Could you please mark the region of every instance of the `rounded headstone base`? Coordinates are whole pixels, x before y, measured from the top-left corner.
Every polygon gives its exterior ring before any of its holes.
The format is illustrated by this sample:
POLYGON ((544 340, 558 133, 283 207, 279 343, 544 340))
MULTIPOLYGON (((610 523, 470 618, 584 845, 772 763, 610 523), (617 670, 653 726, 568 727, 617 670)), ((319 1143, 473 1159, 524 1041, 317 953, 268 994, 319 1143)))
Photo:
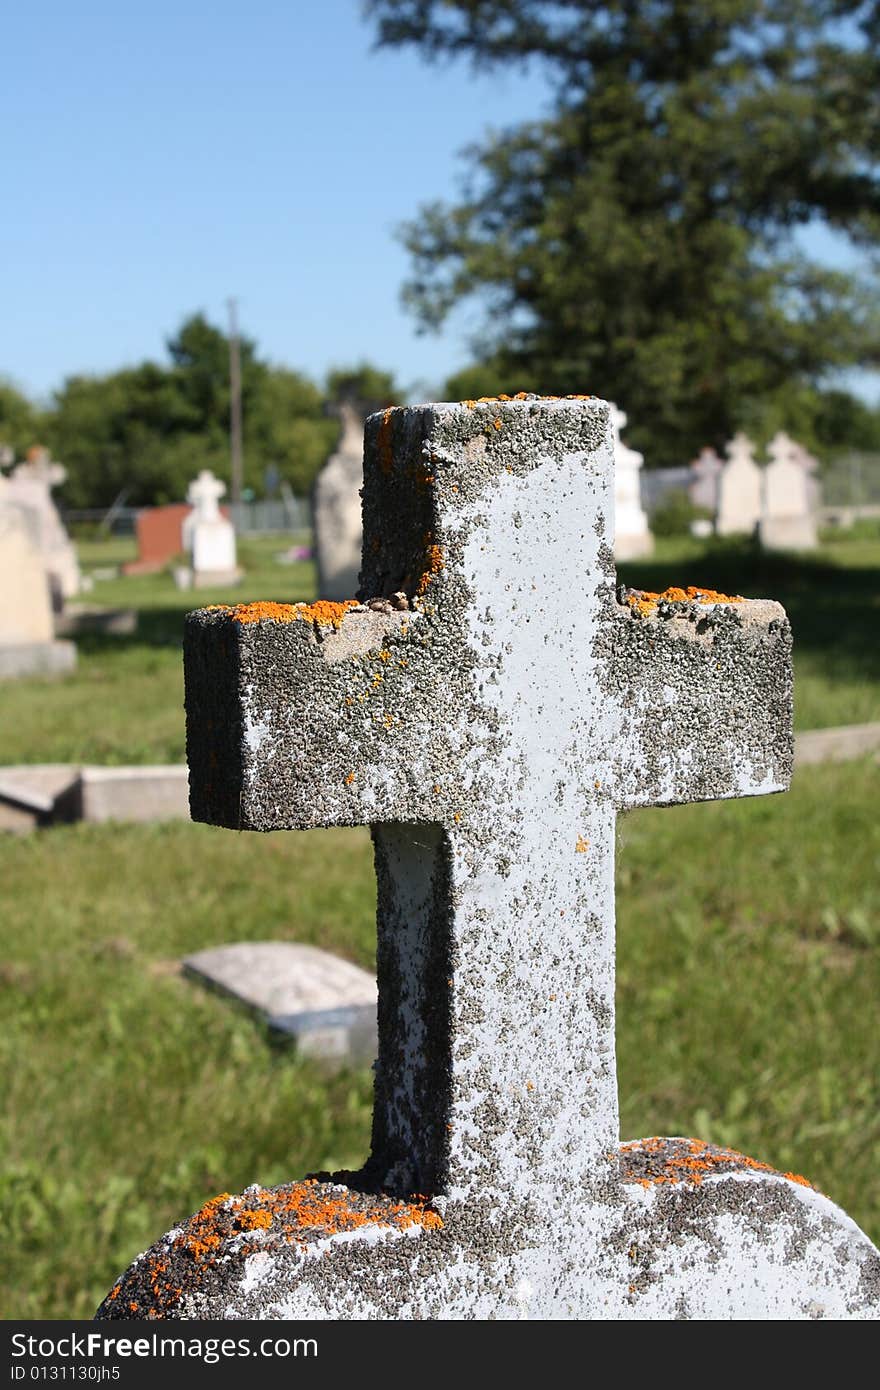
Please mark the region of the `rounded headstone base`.
POLYGON ((759 1319, 876 1318, 880 1312, 880 1254, 844 1212, 794 1174, 781 1174, 729 1150, 680 1139, 653 1139, 623 1146, 606 1185, 586 1192, 577 1210, 569 1203, 499 1202, 481 1194, 461 1201, 402 1200, 360 1192, 340 1183, 311 1180, 272 1189, 252 1187, 239 1197, 222 1194, 140 1256, 112 1289, 98 1311, 98 1318, 245 1319, 759 1319))

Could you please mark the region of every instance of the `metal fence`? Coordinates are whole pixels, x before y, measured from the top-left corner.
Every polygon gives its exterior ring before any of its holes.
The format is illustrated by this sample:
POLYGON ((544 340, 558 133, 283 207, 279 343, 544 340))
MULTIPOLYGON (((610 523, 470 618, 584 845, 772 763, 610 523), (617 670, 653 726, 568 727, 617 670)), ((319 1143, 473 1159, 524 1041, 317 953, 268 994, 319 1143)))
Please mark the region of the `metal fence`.
MULTIPOLYGON (((279 500, 250 501, 227 506, 238 536, 250 536, 307 532, 311 526, 311 510, 308 500, 290 494, 279 500)), ((92 525, 107 534, 120 535, 135 534, 137 515, 142 508, 123 506, 117 506, 109 509, 63 509, 62 515, 66 525, 92 525)))

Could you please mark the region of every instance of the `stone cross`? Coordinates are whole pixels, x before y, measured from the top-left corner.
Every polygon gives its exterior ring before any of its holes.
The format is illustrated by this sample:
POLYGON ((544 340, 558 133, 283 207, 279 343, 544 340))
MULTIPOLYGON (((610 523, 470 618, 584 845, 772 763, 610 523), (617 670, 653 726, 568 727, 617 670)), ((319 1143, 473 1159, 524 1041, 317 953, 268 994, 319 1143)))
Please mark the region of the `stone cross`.
POLYGON ((616 814, 625 808, 781 791, 792 764, 790 630, 781 606, 694 591, 655 596, 616 590, 613 560, 613 451, 607 403, 592 398, 519 398, 389 409, 366 424, 362 604, 252 605, 190 614, 184 648, 192 818, 235 829, 270 830, 368 824, 373 831, 378 889, 379 1042, 371 1155, 363 1171, 217 1198, 138 1259, 101 1305, 100 1316, 331 1318, 601 1318, 867 1315, 880 1258, 846 1216, 807 1185, 736 1154, 684 1139, 619 1144, 614 1018, 614 850, 616 814), (397 612, 389 598, 404 593, 410 608, 397 612))
POLYGON ((226 491, 225 483, 215 477, 211 471, 203 469, 188 487, 186 500, 194 509, 193 522, 198 523, 208 523, 218 521, 221 517, 219 503, 226 491))

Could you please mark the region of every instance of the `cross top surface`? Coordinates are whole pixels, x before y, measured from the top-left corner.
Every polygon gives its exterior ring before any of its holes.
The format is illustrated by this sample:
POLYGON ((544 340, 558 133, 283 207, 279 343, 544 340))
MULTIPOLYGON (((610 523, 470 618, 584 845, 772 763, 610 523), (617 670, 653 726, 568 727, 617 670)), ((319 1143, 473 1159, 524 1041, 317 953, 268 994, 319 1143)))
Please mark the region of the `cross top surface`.
POLYGON ((187 502, 195 508, 195 520, 200 523, 217 521, 220 517, 219 502, 226 492, 226 485, 210 471, 202 469, 187 489, 187 502))
MULTIPOLYGON (((223 1272, 198 1270, 170 1304, 157 1297, 164 1316, 473 1317, 713 1316, 731 1295, 730 1267, 755 1224, 742 1209, 757 1200, 774 1235, 758 1261, 776 1308, 805 1307, 802 1285, 776 1277, 793 1232, 813 1230, 817 1193, 734 1154, 661 1140, 620 1148, 614 1046, 614 829, 617 812, 635 806, 766 793, 787 787, 792 757, 790 631, 781 606, 692 590, 657 596, 617 590, 613 558, 613 435, 606 401, 522 397, 385 410, 366 421, 361 603, 222 607, 189 615, 185 649, 192 818, 237 829, 268 830, 368 824, 373 832, 378 891, 379 1042, 371 1155, 362 1173, 233 1198, 210 1215, 225 1233, 223 1272), (270 1211, 269 1235, 242 1254, 238 1236, 256 1208, 270 1211), (695 1163, 713 1184, 711 1239, 701 1230, 695 1163), (350 1213, 352 1228, 334 1214, 319 1230, 300 1213, 318 1199, 350 1213), (675 1191, 681 1240, 669 1255, 669 1200, 675 1191), (630 1250, 644 1244, 644 1277, 634 1278, 630 1250), (718 1236, 722 1219, 740 1235, 718 1236)), ((186 1227, 140 1258, 102 1306, 107 1317, 150 1283, 151 1260, 186 1262, 186 1227)), ((830 1302, 856 1298, 830 1253, 828 1276, 809 1275, 830 1302)))

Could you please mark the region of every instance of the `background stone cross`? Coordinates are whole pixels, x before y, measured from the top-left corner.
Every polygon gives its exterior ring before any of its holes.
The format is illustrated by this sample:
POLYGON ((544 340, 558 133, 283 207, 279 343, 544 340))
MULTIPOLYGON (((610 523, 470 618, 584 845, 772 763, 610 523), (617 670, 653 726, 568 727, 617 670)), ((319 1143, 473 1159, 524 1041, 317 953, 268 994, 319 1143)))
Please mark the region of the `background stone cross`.
POLYGON ((607 404, 595 399, 518 398, 387 410, 366 422, 363 599, 406 594, 411 606, 259 605, 190 615, 185 652, 192 817, 231 828, 264 830, 367 824, 373 828, 378 886, 379 1049, 371 1156, 363 1172, 333 1183, 250 1191, 196 1216, 135 1263, 102 1308, 105 1315, 150 1296, 152 1261, 171 1265, 178 1294, 158 1307, 168 1316, 374 1317, 513 1317, 808 1316, 813 1305, 837 1314, 864 1309, 877 1257, 856 1227, 809 1187, 693 1141, 651 1141, 619 1148, 614 1042, 614 838, 616 813, 629 807, 780 791, 788 784, 792 760, 790 630, 780 605, 677 593, 664 598, 616 592, 613 559, 613 461, 607 404), (224 1258, 207 1270, 186 1243, 208 1223, 224 1258))
POLYGON ((226 485, 209 470, 202 469, 187 489, 187 501, 194 509, 194 519, 200 523, 217 521, 220 517, 219 503, 226 490, 226 485))

